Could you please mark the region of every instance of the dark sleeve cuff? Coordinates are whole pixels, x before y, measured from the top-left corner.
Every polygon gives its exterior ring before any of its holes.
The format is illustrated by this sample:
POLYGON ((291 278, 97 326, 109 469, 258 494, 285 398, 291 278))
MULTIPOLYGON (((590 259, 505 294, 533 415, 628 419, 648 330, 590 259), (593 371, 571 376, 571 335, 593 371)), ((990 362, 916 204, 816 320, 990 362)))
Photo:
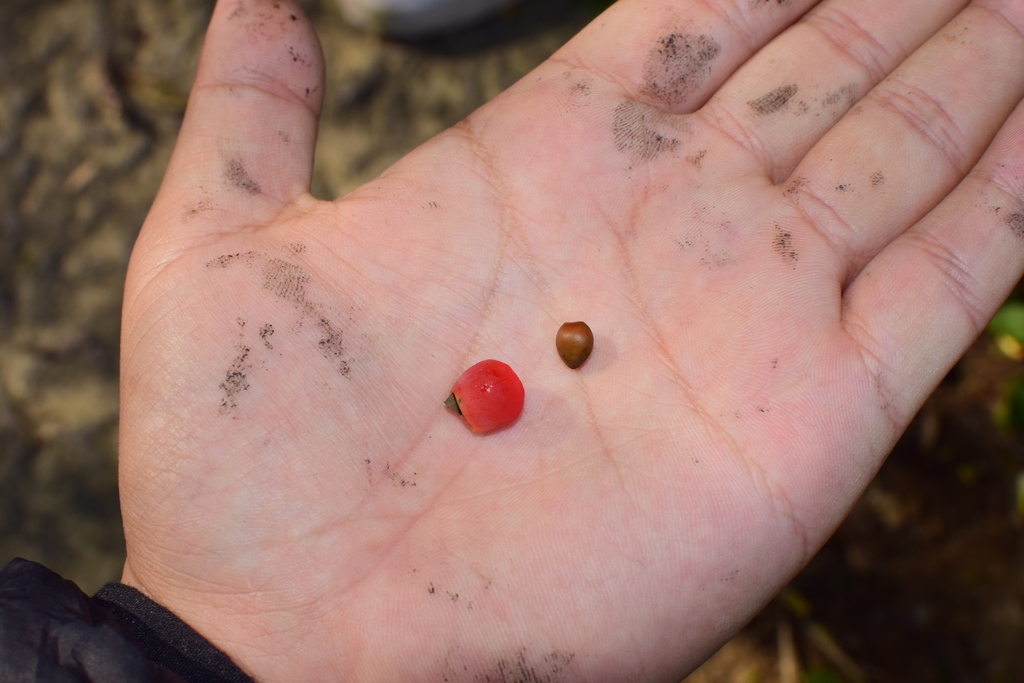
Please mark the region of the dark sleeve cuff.
POLYGON ((224 654, 177 617, 136 590, 122 584, 108 584, 93 598, 88 597, 74 584, 39 564, 16 557, 0 571, 0 680, 4 683, 104 683, 118 681, 137 683, 252 683, 250 679, 224 654))
POLYGON ((182 678, 167 669, 149 661, 132 637, 114 615, 84 594, 76 585, 40 565, 17 557, 0 571, 0 681, 7 683, 73 683, 111 681, 129 681, 133 683, 182 683, 182 678))
POLYGON ((111 583, 104 586, 94 597, 94 601, 116 615, 134 637, 149 660, 175 673, 189 683, 253 683, 251 678, 241 671, 228 656, 205 639, 174 614, 150 599, 134 588, 120 583, 111 583))

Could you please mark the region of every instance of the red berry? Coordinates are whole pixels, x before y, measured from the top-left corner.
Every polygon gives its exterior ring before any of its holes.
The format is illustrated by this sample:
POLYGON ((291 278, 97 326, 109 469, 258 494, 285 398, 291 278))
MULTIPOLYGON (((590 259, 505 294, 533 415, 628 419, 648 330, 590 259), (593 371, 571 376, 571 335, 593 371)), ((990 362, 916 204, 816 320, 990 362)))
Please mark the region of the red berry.
POLYGON ((469 428, 476 433, 487 433, 511 424, 522 412, 525 394, 523 384, 511 367, 497 360, 484 360, 470 367, 456 381, 445 404, 448 409, 461 416, 469 428))

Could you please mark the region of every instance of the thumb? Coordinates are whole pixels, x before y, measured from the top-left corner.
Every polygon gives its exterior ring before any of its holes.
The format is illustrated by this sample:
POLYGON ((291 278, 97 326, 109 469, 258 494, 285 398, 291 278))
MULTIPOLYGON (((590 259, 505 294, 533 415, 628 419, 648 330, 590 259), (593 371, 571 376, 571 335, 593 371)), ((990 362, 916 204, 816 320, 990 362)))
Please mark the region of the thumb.
POLYGON ((174 243, 180 249, 214 232, 265 223, 309 189, 319 114, 323 96, 323 55, 316 35, 300 8, 289 0, 218 0, 209 28, 179 137, 161 187, 140 239, 174 243))

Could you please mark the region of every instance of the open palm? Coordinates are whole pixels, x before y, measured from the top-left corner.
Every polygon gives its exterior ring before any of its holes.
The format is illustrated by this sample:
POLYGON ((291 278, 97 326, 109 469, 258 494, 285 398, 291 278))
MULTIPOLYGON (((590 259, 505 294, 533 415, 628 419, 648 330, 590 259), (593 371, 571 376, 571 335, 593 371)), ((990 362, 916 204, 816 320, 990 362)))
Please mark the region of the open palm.
POLYGON ((698 664, 796 573, 838 524, 928 393, 961 354, 1024 269, 1024 114, 1014 111, 1024 91, 1024 8, 1017 2, 842 0, 815 1, 620 2, 536 71, 462 123, 409 155, 376 181, 333 203, 307 194, 323 73, 317 40, 298 11, 283 1, 223 0, 216 11, 177 150, 131 260, 123 325, 121 483, 128 555, 124 578, 179 614, 260 680, 527 681, 672 680, 698 664), (527 390, 525 411, 510 428, 484 436, 472 435, 441 403, 464 368, 487 357, 515 367, 527 390), (579 371, 565 368, 554 349, 554 331, 567 320, 586 320, 596 334, 595 352, 579 371))

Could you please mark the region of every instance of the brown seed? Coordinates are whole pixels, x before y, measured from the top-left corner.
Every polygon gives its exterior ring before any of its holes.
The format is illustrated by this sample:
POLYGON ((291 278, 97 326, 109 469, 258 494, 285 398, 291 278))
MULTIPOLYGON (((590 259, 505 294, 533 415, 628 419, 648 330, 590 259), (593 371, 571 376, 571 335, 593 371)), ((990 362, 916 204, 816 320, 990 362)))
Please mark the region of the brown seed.
POLYGON ((556 335, 556 348, 562 360, 569 368, 576 369, 585 363, 592 351, 594 342, 594 337, 590 328, 584 321, 564 323, 559 329, 556 335))

